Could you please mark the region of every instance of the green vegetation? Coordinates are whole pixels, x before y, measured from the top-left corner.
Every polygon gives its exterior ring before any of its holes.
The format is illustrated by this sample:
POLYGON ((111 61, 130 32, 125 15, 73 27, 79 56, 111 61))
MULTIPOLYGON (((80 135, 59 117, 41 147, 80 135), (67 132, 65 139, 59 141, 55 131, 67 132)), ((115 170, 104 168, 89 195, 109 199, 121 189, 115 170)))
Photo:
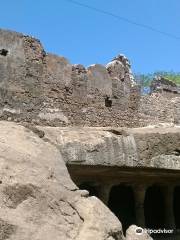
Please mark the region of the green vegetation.
POLYGON ((170 72, 158 72, 154 74, 163 76, 168 79, 174 82, 178 85, 180 85, 180 73, 175 73, 172 71, 170 72))
POLYGON ((156 72, 148 74, 136 74, 135 77, 136 81, 144 87, 148 87, 155 76, 162 76, 174 82, 178 85, 180 85, 180 72, 178 73, 176 73, 172 71, 168 72, 164 71, 156 71, 156 72))

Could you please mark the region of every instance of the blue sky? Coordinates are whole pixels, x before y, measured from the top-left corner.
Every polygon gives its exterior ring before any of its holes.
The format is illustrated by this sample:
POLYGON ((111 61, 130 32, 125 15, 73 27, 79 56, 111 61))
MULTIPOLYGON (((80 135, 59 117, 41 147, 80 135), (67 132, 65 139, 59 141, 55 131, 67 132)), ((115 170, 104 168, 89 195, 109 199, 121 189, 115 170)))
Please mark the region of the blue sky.
MULTIPOLYGON (((95 11, 75 5, 65 0, 1 0, 0 28, 10 29, 34 36, 40 39, 44 46, 47 52, 52 52, 67 57, 71 63, 81 63, 86 66, 95 63, 105 64, 118 54, 123 53, 129 58, 132 64, 133 71, 144 73, 160 70, 172 71, 180 72, 180 40, 173 39, 155 32, 128 23, 95 11)), ((180 0, 90 0, 76 0, 78 1, 129 19, 136 22, 149 25, 162 31, 168 32, 180 37, 180 0)))

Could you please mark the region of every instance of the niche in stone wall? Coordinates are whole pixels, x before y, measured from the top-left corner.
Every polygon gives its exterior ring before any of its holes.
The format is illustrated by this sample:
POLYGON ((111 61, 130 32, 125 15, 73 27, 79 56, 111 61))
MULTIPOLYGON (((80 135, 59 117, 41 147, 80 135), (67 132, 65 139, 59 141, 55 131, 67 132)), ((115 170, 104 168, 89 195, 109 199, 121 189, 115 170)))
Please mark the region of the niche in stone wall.
POLYGON ((112 100, 108 97, 106 97, 105 100, 105 106, 108 107, 112 107, 112 100))

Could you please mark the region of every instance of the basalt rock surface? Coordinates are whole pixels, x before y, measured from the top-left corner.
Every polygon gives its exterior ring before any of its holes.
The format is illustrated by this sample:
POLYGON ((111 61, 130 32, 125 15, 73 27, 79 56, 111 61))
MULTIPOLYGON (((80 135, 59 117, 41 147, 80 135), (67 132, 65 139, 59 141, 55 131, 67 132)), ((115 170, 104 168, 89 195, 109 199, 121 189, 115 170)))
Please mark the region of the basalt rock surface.
POLYGON ((79 190, 71 180, 60 152, 51 144, 42 140, 37 134, 26 128, 15 123, 1 121, 0 124, 0 213, 0 240, 48 240, 52 239, 57 240, 90 240, 94 239, 101 240, 123 240, 121 224, 118 220, 102 202, 95 197, 88 197, 88 192, 79 190))
POLYGON ((84 165, 104 166, 129 167, 169 169, 180 169, 180 126, 162 125, 157 126, 152 126, 140 128, 79 128, 37 127, 44 132, 44 138, 58 147, 68 165, 73 165, 77 164, 84 165))

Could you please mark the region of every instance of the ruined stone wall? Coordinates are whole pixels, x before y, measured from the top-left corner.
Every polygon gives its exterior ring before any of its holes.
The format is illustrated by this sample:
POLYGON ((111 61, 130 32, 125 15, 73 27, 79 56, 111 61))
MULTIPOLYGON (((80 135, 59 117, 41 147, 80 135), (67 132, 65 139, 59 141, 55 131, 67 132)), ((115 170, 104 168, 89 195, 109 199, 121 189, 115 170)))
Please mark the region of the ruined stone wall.
POLYGON ((32 121, 36 116, 42 104, 43 100, 43 87, 42 83, 43 69, 43 62, 45 54, 40 42, 30 37, 24 36, 20 34, 0 30, 0 49, 6 51, 6 55, 0 54, 0 73, 1 71, 0 80, 0 113, 1 119, 4 119, 18 121, 32 121))
POLYGON ((174 105, 173 101, 170 100, 162 95, 157 93, 152 93, 154 94, 142 96, 140 100, 138 115, 139 119, 139 124, 142 126, 151 125, 149 124, 154 125, 160 122, 163 123, 167 122, 173 124, 174 122, 174 105))
POLYGON ((73 125, 89 125, 93 126, 104 125, 124 125, 129 124, 130 114, 128 110, 131 89, 131 85, 134 84, 131 78, 131 74, 128 61, 124 56, 120 56, 119 60, 112 61, 107 67, 97 64, 86 68, 81 65, 76 65, 72 66, 65 58, 50 54, 46 54, 40 42, 32 37, 25 36, 19 33, 1 30, 0 33, 0 63, 1 79, 0 92, 1 96, 0 103, 0 114, 1 119, 50 125, 56 126, 73 125), (118 74, 114 66, 117 62, 122 67, 118 74), (117 82, 116 86, 112 84, 114 80, 117 82), (111 74, 109 72, 112 67, 111 74))
POLYGON ((174 123, 178 125, 180 125, 180 97, 177 97, 172 99, 173 107, 174 119, 174 123))
POLYGON ((179 102, 173 98, 169 101, 164 95, 165 99, 160 96, 154 99, 154 95, 142 97, 140 95, 140 88, 135 82, 131 71, 131 67, 127 58, 122 55, 118 56, 105 66, 98 64, 92 65, 87 68, 81 65, 71 65, 68 60, 63 57, 45 53, 44 49, 39 41, 31 37, 14 32, 0 30, 0 37, 0 119, 19 122, 26 122, 40 125, 61 126, 75 125, 82 126, 126 126, 131 127, 142 126, 159 122, 179 122, 179 102))
POLYGON ((141 97, 139 107, 139 118, 142 124, 146 123, 146 125, 152 124, 156 124, 159 122, 163 122, 161 123, 168 122, 174 124, 179 124, 180 116, 180 95, 178 86, 173 82, 169 80, 162 77, 156 77, 152 82, 150 87, 151 91, 150 95, 142 96, 141 97))

